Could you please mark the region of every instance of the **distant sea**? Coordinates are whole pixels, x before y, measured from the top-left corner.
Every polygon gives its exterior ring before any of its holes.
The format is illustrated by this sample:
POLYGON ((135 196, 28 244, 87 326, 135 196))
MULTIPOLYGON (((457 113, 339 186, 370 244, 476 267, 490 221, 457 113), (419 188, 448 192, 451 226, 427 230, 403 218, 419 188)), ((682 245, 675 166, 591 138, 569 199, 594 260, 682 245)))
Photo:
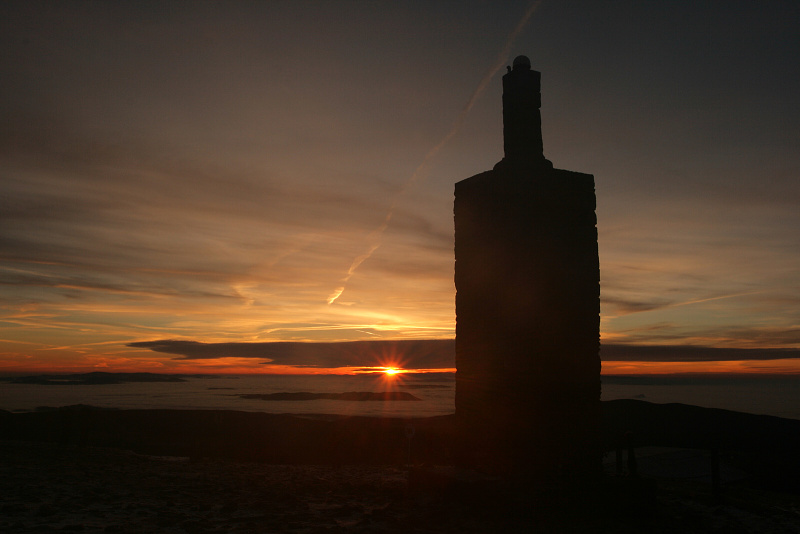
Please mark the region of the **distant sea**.
MULTIPOLYGON (((236 410, 277 413, 358 415, 415 418, 454 413, 455 382, 453 374, 403 375, 390 380, 378 375, 343 376, 333 375, 255 375, 185 376, 185 382, 155 382, 96 385, 56 385, 14 384, 0 380, 0 409, 16 412, 32 411, 40 407, 56 407, 80 404, 123 409, 199 409, 236 410), (338 393, 354 391, 384 391, 388 390, 405 391, 417 397, 420 401, 356 401, 334 400, 271 401, 242 398, 238 395, 289 392, 338 393)), ((800 376, 750 375, 671 375, 667 376, 603 376, 602 400, 630 398, 659 403, 679 403, 800 419, 800 376)))

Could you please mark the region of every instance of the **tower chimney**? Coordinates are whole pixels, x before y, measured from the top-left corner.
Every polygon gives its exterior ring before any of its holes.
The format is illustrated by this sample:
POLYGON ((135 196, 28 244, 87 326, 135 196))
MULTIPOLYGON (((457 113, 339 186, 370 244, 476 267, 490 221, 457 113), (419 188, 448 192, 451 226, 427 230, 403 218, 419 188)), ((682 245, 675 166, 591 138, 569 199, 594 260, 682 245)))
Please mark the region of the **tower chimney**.
POLYGON ((522 55, 515 58, 512 67, 508 67, 508 73, 503 76, 503 101, 504 164, 528 166, 553 166, 544 158, 541 125, 541 115, 540 72, 531 69, 531 63, 528 57, 522 55))
POLYGON ((493 169, 455 184, 456 387, 456 418, 460 434, 461 464, 513 474, 597 476, 601 468, 599 440, 600 388, 599 331, 599 267, 596 224, 594 179, 591 175, 554 168, 543 156, 540 111, 540 73, 532 70, 528 58, 519 55, 503 79, 504 158, 493 169))

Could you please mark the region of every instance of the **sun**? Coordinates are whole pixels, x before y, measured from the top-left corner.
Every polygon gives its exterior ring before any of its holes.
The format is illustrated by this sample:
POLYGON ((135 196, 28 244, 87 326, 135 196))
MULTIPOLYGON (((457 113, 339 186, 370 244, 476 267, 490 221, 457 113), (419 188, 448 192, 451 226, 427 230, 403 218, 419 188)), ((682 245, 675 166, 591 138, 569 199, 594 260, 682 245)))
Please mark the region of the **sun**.
POLYGON ((383 373, 388 376, 393 376, 398 374, 402 372, 400 369, 392 367, 386 367, 388 368, 384 368, 383 373))

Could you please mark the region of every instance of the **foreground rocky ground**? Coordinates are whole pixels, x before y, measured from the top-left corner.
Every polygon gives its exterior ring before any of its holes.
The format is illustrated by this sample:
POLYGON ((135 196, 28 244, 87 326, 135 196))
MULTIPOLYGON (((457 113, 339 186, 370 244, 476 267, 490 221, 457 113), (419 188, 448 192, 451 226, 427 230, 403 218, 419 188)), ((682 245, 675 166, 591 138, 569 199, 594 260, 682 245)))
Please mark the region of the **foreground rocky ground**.
POLYGON ((702 482, 658 480, 656 503, 637 510, 638 505, 598 506, 582 501, 564 502, 555 508, 550 500, 515 494, 485 500, 476 495, 449 495, 423 489, 408 492, 406 470, 396 466, 348 465, 341 466, 279 465, 216 459, 192 460, 182 457, 153 457, 115 449, 5 440, 0 442, 0 532, 11 533, 51 532, 186 533, 451 532, 653 532, 690 534, 703 532, 746 533, 800 533, 800 498, 795 495, 771 492, 739 484, 725 485, 722 500, 712 499, 709 487, 702 482))

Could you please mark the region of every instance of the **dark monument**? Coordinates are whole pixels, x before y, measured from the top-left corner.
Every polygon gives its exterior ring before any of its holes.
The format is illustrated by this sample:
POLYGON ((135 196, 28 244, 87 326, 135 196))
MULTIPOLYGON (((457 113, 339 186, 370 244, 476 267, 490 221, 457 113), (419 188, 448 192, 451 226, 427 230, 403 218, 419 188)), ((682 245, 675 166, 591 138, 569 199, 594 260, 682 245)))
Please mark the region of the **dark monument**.
POLYGON ((461 465, 510 475, 589 476, 599 473, 601 466, 600 443, 599 268, 593 175, 557 169, 543 156, 540 108, 540 73, 532 70, 529 59, 520 55, 503 79, 504 158, 492 169, 455 184, 456 363, 457 367, 456 412, 460 438, 461 465))

